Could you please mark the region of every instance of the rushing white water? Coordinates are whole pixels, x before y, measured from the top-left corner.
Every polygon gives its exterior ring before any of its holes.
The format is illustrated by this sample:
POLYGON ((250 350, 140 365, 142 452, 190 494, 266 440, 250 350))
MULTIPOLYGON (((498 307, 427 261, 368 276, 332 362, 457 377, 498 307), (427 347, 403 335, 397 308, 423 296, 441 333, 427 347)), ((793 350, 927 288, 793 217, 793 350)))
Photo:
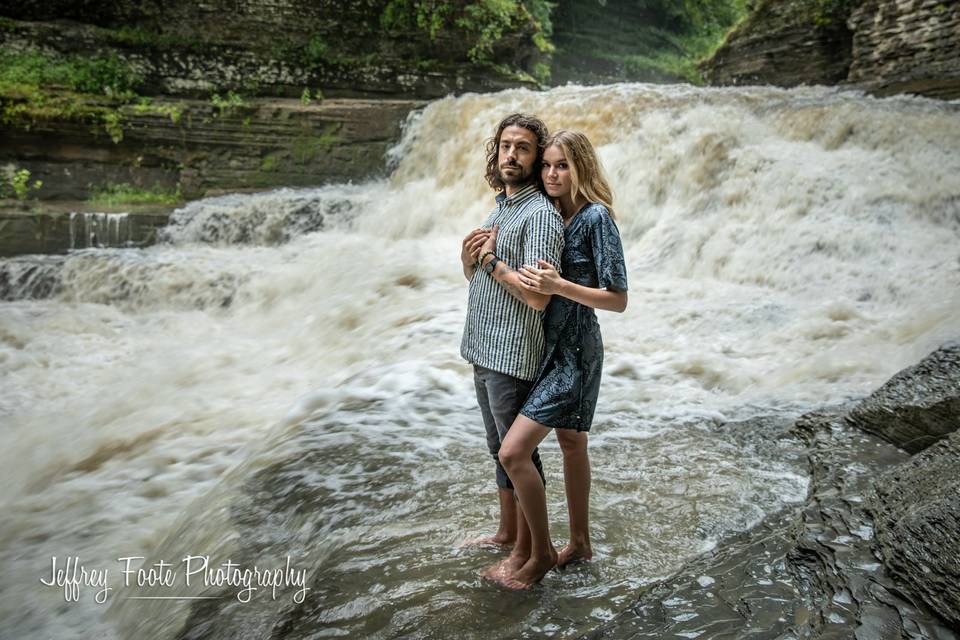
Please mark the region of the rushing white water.
POLYGON ((133 241, 129 213, 102 213, 72 212, 70 216, 70 247, 75 249, 97 247, 116 247, 129 246, 133 241))
MULTIPOLYGON (((0 303, 0 393, 2 493, 0 619, 14 637, 172 637, 212 619, 220 638, 267 630, 286 620, 285 635, 411 636, 450 633, 466 637, 577 636, 627 605, 639 587, 675 570, 688 558, 805 495, 807 481, 790 445, 760 423, 746 430, 720 424, 761 415, 794 416, 804 410, 859 397, 960 331, 960 105, 910 98, 878 99, 826 89, 705 89, 638 84, 448 98, 431 104, 410 125, 393 155, 399 164, 390 181, 194 202, 178 214, 165 243, 146 250, 90 250, 67 256, 55 298, 0 303), (484 218, 493 200, 483 181, 483 142, 502 115, 515 111, 536 112, 551 126, 584 130, 594 142, 612 179, 630 279, 630 305, 623 315, 600 313, 606 356, 599 411, 592 437, 596 562, 549 576, 540 590, 510 597, 481 581, 476 572, 499 557, 486 550, 457 548, 458 540, 490 531, 496 511, 492 477, 467 365, 457 355, 467 292, 458 261, 459 239, 484 218), (136 555, 176 562, 186 555, 209 553, 275 568, 287 554, 311 575, 306 603, 294 607, 288 593, 240 605, 128 600, 116 558, 136 555), (42 586, 53 557, 79 556, 88 567, 108 568, 114 589, 107 604, 93 602, 94 587, 82 589, 80 602, 65 604, 62 589, 42 586)), ((558 448, 550 442, 545 446, 552 530, 559 542, 566 532, 558 448)))

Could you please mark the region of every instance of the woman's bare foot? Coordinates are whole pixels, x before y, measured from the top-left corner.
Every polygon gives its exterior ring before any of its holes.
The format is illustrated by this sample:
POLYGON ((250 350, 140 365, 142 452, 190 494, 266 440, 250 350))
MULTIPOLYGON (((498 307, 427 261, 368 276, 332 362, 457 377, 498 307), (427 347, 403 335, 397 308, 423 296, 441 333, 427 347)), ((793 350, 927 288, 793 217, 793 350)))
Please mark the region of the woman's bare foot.
POLYGON ((534 584, 539 583, 548 572, 557 565, 558 553, 551 548, 549 554, 544 555, 532 556, 516 571, 506 575, 500 579, 491 576, 491 579, 508 588, 518 590, 530 589, 534 584))
POLYGON ((575 544, 571 542, 566 545, 559 553, 559 558, 557 564, 558 567, 563 567, 571 563, 579 561, 588 561, 592 559, 592 549, 589 543, 585 544, 575 544))
POLYGON ((520 555, 511 553, 508 557, 497 563, 481 571, 480 575, 494 581, 502 584, 503 579, 517 571, 524 566, 528 559, 527 555, 520 555))

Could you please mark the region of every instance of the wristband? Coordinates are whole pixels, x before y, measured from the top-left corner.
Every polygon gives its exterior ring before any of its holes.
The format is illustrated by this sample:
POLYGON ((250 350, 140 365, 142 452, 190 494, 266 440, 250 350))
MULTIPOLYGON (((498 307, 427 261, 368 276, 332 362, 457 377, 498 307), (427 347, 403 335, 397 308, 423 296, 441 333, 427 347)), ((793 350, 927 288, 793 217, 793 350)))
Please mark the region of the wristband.
POLYGON ((494 251, 487 251, 483 253, 479 256, 478 263, 477 263, 479 267, 483 267, 483 261, 487 255, 492 255, 496 258, 494 251))

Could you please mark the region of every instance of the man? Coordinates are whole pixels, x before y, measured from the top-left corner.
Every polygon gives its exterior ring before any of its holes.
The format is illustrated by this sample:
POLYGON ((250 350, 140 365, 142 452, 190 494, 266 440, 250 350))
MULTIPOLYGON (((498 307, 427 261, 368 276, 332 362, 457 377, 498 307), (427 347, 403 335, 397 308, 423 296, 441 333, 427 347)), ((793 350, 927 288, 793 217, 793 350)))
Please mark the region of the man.
MULTIPOLYGON (((540 166, 548 129, 538 118, 514 113, 499 124, 496 134, 487 144, 487 182, 498 192, 497 204, 482 227, 471 232, 463 239, 461 257, 464 274, 470 283, 467 315, 460 354, 474 366, 474 378, 477 396, 485 426, 488 449, 495 462, 500 512, 499 526, 495 535, 478 541, 515 546, 508 559, 483 573, 494 578, 519 568, 530 555, 530 536, 521 511, 513 496, 513 486, 498 458, 500 444, 526 398, 541 365, 544 343, 541 313, 551 297, 529 291, 520 286, 517 270, 523 265, 536 265, 539 258, 559 268, 564 232, 562 218, 540 189, 540 166)), ((544 472, 536 449, 531 457, 542 479, 544 472)))

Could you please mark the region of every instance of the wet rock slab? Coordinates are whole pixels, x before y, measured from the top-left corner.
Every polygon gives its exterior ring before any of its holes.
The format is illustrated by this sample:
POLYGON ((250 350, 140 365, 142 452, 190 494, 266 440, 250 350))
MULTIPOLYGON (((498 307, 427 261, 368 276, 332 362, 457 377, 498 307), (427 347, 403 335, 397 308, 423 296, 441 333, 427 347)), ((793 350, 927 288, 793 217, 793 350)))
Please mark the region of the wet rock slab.
POLYGON ((922 451, 947 434, 954 432, 960 427, 960 341, 944 345, 917 364, 901 371, 851 410, 849 420, 858 427, 878 435, 910 453, 922 451))
POLYGON ((948 343, 894 378, 861 403, 805 414, 794 425, 790 432, 805 445, 811 480, 810 491, 804 506, 770 516, 758 526, 721 543, 716 551, 687 565, 678 575, 643 590, 636 604, 587 636, 591 639, 690 638, 854 638, 860 640, 912 638, 960 638, 960 479, 960 432, 944 437, 951 425, 956 429, 960 366, 957 343, 948 343), (860 428, 868 427, 901 444, 937 443, 915 456, 860 428))
POLYGON ((906 453, 845 423, 842 412, 823 412, 804 415, 792 429, 796 436, 807 443, 811 477, 811 492, 802 508, 774 514, 757 527, 721 544, 715 552, 694 562, 674 578, 653 586, 641 594, 636 605, 585 637, 590 639, 691 638, 941 638, 958 637, 921 603, 905 593, 872 551, 873 520, 864 507, 872 479, 879 470, 907 459, 906 453))
POLYGON ((876 520, 879 550, 885 562, 897 577, 905 582, 956 627, 960 627, 960 501, 960 432, 955 432, 903 464, 883 474, 878 480, 868 505, 876 520))

